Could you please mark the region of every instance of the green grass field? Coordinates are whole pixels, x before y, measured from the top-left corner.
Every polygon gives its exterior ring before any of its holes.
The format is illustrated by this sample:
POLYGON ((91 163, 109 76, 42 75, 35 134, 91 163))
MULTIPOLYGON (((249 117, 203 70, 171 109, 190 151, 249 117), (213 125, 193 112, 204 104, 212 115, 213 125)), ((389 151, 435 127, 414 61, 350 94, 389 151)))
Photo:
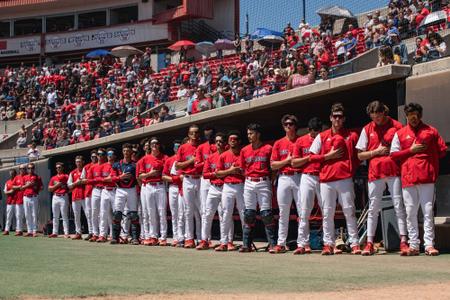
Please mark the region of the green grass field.
POLYGON ((0 252, 2 259, 0 266, 0 298, 11 298, 23 296, 71 297, 109 295, 155 294, 160 293, 178 294, 199 292, 206 293, 260 293, 329 291, 404 284, 448 282, 450 278, 450 255, 442 255, 438 257, 400 257, 396 254, 378 255, 371 257, 357 257, 348 255, 325 257, 315 254, 304 256, 293 256, 291 252, 283 255, 271 255, 267 253, 240 254, 235 252, 219 253, 212 251, 200 251, 166 247, 148 247, 140 246, 99 244, 61 239, 35 238, 19 238, 9 236, 0 238, 0 252))

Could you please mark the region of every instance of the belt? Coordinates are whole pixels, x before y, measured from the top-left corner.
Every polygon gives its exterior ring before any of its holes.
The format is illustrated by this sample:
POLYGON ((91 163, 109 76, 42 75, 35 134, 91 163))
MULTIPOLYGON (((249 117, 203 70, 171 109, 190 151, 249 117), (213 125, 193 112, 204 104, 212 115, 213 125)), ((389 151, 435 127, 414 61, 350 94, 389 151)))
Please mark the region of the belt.
POLYGON ((289 172, 282 172, 281 175, 285 175, 290 176, 302 174, 299 172, 291 171, 289 172))
POLYGON ((244 184, 242 183, 244 182, 225 182, 225 184, 232 185, 244 184))
POLYGON ((199 175, 184 175, 185 178, 195 179, 199 179, 202 177, 199 175))
POLYGON ((35 194, 32 194, 34 195, 24 195, 24 197, 29 197, 27 198, 36 197, 39 195, 35 194))
POLYGON ((62 197, 67 195, 67 193, 59 194, 55 193, 56 196, 62 197))
POLYGON ((103 187, 103 189, 110 191, 112 191, 116 189, 115 187, 103 187))
POLYGON ((246 177, 246 181, 247 180, 254 182, 259 182, 269 180, 269 177, 267 176, 263 176, 265 177, 246 177))
POLYGON ((164 183, 161 181, 158 182, 149 182, 145 184, 153 186, 161 185, 164 183))
POLYGON ((305 174, 315 176, 319 176, 319 172, 305 172, 302 174, 305 174))

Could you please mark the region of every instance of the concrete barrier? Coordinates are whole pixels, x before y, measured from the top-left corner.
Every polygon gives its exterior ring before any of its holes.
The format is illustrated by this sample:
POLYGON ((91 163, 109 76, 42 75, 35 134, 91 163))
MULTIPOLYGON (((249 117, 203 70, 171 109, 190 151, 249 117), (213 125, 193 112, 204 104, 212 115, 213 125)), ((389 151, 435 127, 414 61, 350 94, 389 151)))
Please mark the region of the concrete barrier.
POLYGON ((32 120, 26 119, 24 120, 20 120, 4 121, 0 121, 0 134, 6 134, 10 135, 15 133, 21 129, 22 125, 24 125, 26 126, 32 123, 32 120))

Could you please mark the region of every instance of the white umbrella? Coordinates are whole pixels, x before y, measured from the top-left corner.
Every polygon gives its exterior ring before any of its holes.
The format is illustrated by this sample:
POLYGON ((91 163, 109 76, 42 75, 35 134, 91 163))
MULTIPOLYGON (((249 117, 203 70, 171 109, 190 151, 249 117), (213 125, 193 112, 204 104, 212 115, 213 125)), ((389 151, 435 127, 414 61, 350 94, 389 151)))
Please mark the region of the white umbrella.
POLYGON ((420 27, 434 25, 439 23, 444 22, 447 20, 447 16, 445 12, 446 11, 437 11, 429 14, 423 19, 420 25, 420 27))
POLYGON ((131 55, 142 54, 144 52, 134 47, 127 45, 125 46, 120 46, 112 49, 111 52, 112 55, 118 57, 127 57, 131 55))

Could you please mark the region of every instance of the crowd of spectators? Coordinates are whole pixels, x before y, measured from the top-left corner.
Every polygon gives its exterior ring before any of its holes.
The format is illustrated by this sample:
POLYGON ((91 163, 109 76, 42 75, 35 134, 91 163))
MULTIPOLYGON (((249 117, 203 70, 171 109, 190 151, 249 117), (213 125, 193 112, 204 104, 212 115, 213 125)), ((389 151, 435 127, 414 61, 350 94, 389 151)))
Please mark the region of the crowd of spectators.
MULTIPOLYGON (((143 56, 134 56, 127 63, 110 56, 93 60, 83 59, 79 62, 68 62, 62 65, 45 65, 41 68, 21 66, 17 68, 8 67, 0 72, 0 120, 26 119, 41 120, 35 123, 29 140, 36 145, 50 149, 99 138, 131 129, 163 122, 174 118, 167 105, 146 114, 141 113, 159 104, 176 99, 187 101, 186 113, 191 114, 253 99, 288 89, 295 88, 329 79, 331 67, 352 58, 365 49, 380 47, 380 66, 393 63, 408 63, 408 52, 401 40, 430 12, 447 4, 442 1, 390 0, 388 16, 382 17, 379 11, 367 16, 367 21, 362 28, 356 28, 351 25, 340 35, 334 37, 332 20, 325 18, 318 28, 313 28, 303 20, 296 31, 289 23, 283 30, 283 42, 279 49, 259 47, 256 42, 247 37, 242 40, 238 35, 234 43, 237 53, 231 57, 232 64, 217 63, 218 59, 208 59, 195 63, 185 61, 167 68, 167 72, 156 74, 151 67, 151 49, 147 48, 143 56)), ((439 34, 430 31, 425 38, 418 37, 415 58, 417 62, 443 56, 447 48, 439 34)), ((17 148, 27 147, 26 133, 21 133, 17 141, 17 148)))

